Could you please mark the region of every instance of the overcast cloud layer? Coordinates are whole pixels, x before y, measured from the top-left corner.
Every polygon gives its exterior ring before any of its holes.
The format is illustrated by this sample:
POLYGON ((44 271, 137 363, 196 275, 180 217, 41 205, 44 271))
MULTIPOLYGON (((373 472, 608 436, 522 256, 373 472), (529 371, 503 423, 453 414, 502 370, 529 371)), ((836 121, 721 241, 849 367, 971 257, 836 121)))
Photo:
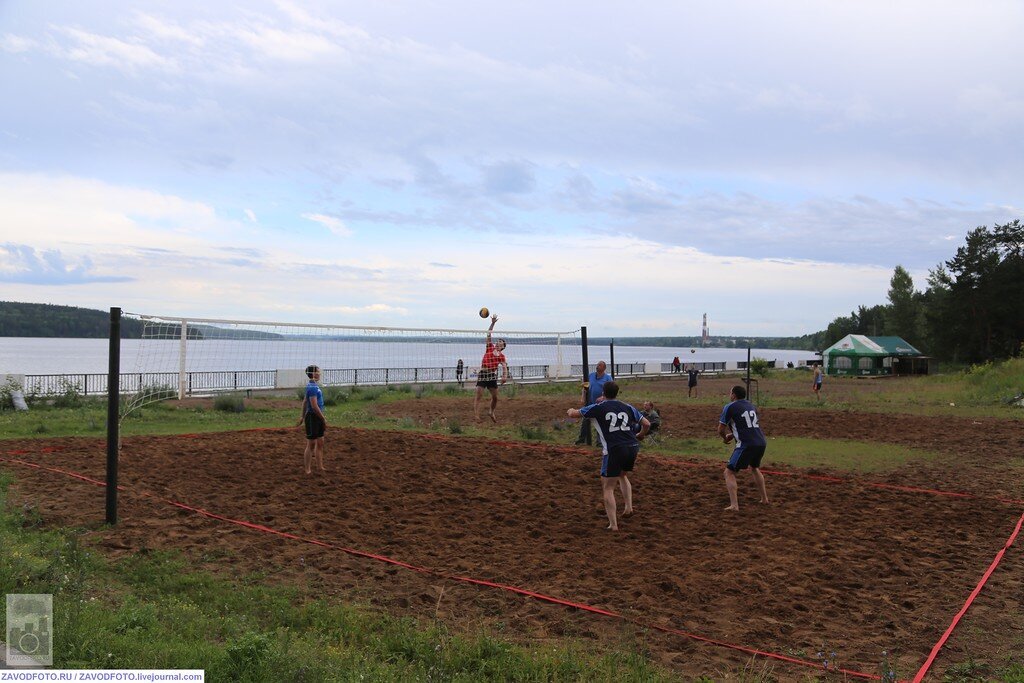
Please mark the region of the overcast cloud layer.
POLYGON ((860 304, 882 303, 894 265, 907 266, 921 288, 928 269, 951 257, 968 229, 1022 218, 1024 165, 1024 4, 1017 2, 790 2, 638 3, 300 2, 112 2, 103 4, 10 0, 0 4, 0 299, 59 303, 157 314, 350 324, 462 328, 480 325, 473 312, 486 304, 514 329, 570 329, 586 323, 594 334, 696 334, 704 311, 718 334, 797 334, 814 331, 860 304))

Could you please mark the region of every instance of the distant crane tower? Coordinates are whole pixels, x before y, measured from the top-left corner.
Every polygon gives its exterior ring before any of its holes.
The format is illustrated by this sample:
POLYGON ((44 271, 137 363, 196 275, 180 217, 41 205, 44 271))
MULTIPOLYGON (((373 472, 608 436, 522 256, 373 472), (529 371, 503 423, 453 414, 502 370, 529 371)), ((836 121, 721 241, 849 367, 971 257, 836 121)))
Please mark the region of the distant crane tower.
POLYGON ((703 318, 701 344, 701 348, 707 347, 709 340, 709 332, 707 318, 707 313, 703 313, 703 318))

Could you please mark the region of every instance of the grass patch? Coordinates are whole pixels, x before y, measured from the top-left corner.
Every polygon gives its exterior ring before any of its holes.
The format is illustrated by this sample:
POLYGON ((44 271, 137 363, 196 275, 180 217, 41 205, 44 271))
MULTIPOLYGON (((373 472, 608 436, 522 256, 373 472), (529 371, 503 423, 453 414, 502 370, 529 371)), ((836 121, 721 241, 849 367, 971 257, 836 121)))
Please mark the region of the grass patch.
MULTIPOLYGON (((896 445, 848 440, 830 440, 795 437, 770 437, 763 465, 766 469, 779 464, 808 469, 827 469, 862 473, 891 471, 911 461, 936 459, 942 456, 933 452, 896 445)), ((733 445, 725 446, 717 436, 700 439, 662 439, 652 451, 661 454, 674 454, 720 460, 724 465, 733 449, 733 445)))
POLYGON ((211 681, 324 681, 347 680, 399 681, 416 680, 468 681, 543 680, 668 681, 672 676, 656 668, 639 652, 642 646, 611 648, 571 640, 525 648, 482 633, 456 634, 441 620, 423 623, 307 596, 298 587, 262 586, 258 577, 236 582, 191 569, 187 560, 177 554, 160 552, 141 553, 113 562, 83 546, 76 530, 42 530, 34 519, 8 507, 6 499, 12 476, 0 470, 0 590, 6 593, 51 593, 54 597, 54 666, 60 668, 200 668, 211 681))

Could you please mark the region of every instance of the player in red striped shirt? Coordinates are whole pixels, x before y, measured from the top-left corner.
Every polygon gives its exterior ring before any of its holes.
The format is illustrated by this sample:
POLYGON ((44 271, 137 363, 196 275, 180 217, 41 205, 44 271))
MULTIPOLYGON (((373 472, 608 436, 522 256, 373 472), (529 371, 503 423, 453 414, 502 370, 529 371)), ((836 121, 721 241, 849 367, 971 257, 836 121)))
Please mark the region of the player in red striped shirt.
POLYGON ((504 384, 510 377, 507 362, 503 353, 506 343, 504 339, 499 339, 493 344, 491 340, 491 334, 498 318, 496 314, 491 316, 491 323, 486 336, 486 350, 482 359, 478 375, 476 394, 474 404, 475 418, 479 421, 480 400, 486 387, 490 393, 491 401, 488 414, 492 421, 496 422, 495 411, 498 400, 498 383, 499 371, 501 375, 500 383, 504 384))

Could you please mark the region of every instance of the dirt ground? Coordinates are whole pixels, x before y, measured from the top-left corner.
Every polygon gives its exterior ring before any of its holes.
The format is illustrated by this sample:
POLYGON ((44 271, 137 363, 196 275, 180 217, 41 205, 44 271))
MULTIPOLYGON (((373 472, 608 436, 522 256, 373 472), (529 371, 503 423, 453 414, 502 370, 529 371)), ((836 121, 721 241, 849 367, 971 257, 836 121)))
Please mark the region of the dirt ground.
MULTIPOLYGON (((599 456, 589 449, 410 433, 356 430, 329 432, 327 474, 307 476, 301 471, 302 434, 293 429, 192 436, 124 438, 121 465, 121 521, 114 529, 102 529, 103 493, 99 487, 58 474, 2 462, 17 475, 16 501, 33 504, 48 523, 85 525, 95 543, 115 554, 179 548, 203 567, 229 574, 264 572, 271 581, 300 582, 312 595, 326 593, 396 612, 443 620, 461 631, 481 628, 533 643, 570 635, 649 652, 658 661, 687 677, 705 674, 721 680, 744 669, 749 653, 643 627, 654 623, 713 640, 813 661, 819 651, 834 652, 839 666, 876 674, 887 650, 901 675, 912 677, 1006 541, 1024 510, 1021 490, 1021 424, 1003 421, 764 409, 762 422, 770 435, 859 439, 924 447, 947 454, 943 461, 868 477, 843 476, 843 482, 823 481, 792 469, 767 476, 772 505, 757 505, 749 477, 741 477, 741 512, 728 515, 720 465, 641 454, 633 479, 637 514, 620 522, 620 533, 607 532, 600 502, 599 456), (310 539, 377 554, 440 572, 506 584, 624 614, 632 623, 394 566, 208 518, 166 504, 166 498, 310 539), (911 485, 976 494, 958 497, 880 488, 872 483, 911 485)), ((972 658, 1003 665, 1024 653, 1024 540, 1011 547, 937 661, 932 680, 948 666, 972 658)), ((0 455, 103 478, 105 451, 98 440, 67 439, 0 442, 0 455)), ((384 405, 381 412, 425 422, 452 416, 472 420, 471 400, 438 397, 384 405)), ((518 397, 501 401, 499 419, 519 424, 544 424, 565 411, 564 401, 518 397)), ((670 434, 704 436, 715 427, 717 407, 674 405, 662 410, 670 434)), ((780 662, 769 665, 780 680, 800 680, 815 670, 780 662)))

